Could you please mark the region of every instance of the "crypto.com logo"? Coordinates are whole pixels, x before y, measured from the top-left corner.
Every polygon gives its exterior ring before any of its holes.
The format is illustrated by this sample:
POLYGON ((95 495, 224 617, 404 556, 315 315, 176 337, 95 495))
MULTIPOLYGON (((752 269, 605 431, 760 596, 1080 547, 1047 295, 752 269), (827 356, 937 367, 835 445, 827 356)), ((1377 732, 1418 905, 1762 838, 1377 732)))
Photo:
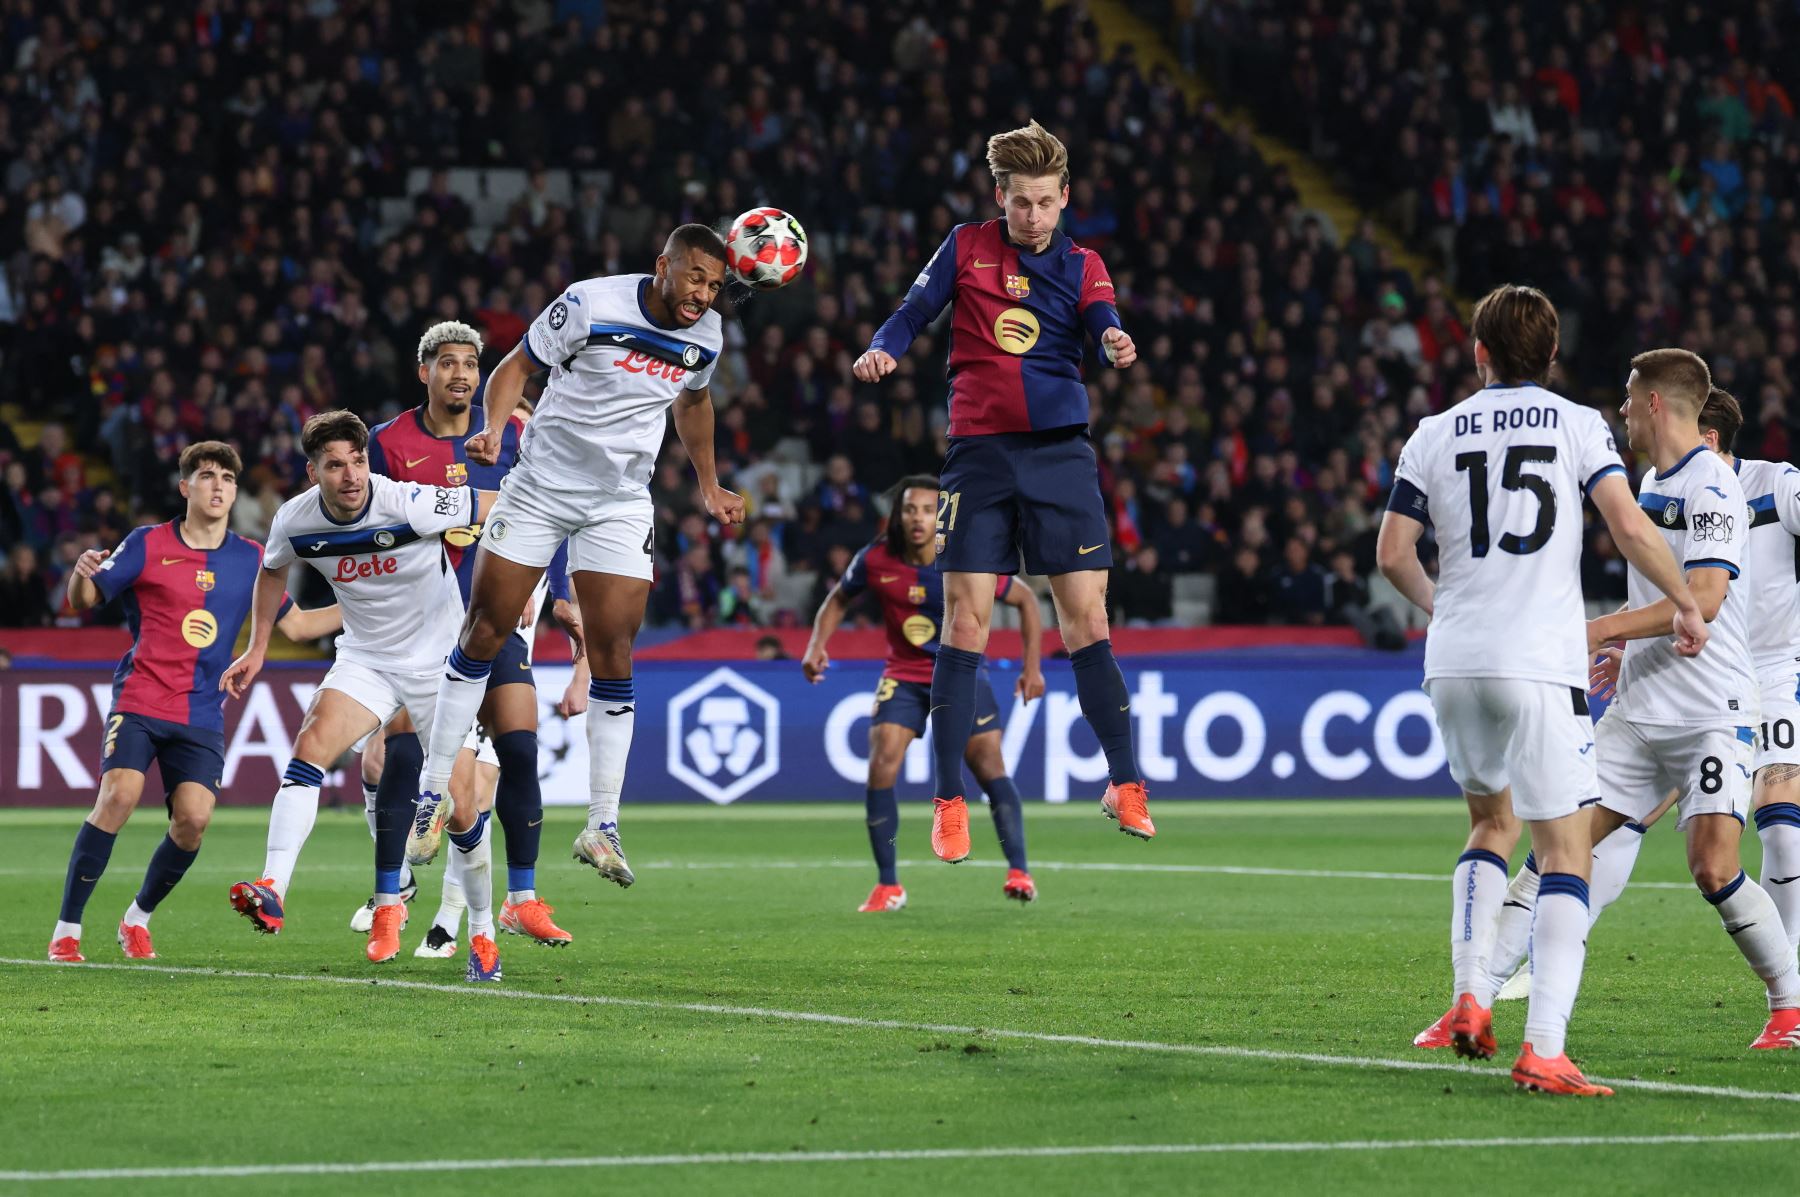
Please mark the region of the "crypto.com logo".
POLYGON ((729 668, 720 667, 671 698, 668 710, 667 765, 670 774, 716 804, 729 804, 779 771, 779 701, 729 668))

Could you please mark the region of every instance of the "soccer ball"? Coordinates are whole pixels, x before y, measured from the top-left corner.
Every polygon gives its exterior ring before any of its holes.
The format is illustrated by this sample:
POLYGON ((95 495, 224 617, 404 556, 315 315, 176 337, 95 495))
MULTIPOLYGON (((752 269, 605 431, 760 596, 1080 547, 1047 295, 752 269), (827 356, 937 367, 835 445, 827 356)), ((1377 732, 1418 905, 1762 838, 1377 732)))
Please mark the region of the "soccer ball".
POLYGON ((771 290, 784 286, 798 277, 807 259, 807 236, 801 224, 789 213, 775 207, 760 207, 746 211, 734 220, 726 240, 731 270, 743 281, 759 290, 771 290))

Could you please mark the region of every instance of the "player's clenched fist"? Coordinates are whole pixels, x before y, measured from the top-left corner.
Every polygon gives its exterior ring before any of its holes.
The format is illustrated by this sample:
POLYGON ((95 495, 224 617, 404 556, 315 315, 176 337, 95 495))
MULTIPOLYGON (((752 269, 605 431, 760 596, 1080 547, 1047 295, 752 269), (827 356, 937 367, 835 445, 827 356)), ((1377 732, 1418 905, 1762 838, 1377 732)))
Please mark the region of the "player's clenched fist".
POLYGON ((1137 355, 1134 341, 1122 328, 1111 327, 1102 335, 1102 346, 1109 360, 1115 368, 1122 369, 1127 368, 1135 362, 1137 355))
POLYGON ((745 504, 742 497, 731 491, 715 486, 704 493, 704 503, 707 513, 720 524, 728 526, 743 523, 745 516, 745 504))
POLYGON ((482 465, 493 466, 498 464, 502 437, 501 433, 491 433, 485 429, 468 438, 465 442, 465 450, 469 458, 482 465))
POLYGON ((852 367, 852 374, 860 381, 873 384, 894 371, 897 364, 894 358, 884 351, 873 349, 858 357, 852 367))
POLYGON ((808 681, 815 684, 821 681, 829 665, 829 658, 824 648, 814 648, 807 652, 801 662, 803 673, 808 681))
POLYGON ((92 579, 97 575, 110 555, 106 550, 91 549, 82 553, 74 565, 74 572, 83 578, 92 579))

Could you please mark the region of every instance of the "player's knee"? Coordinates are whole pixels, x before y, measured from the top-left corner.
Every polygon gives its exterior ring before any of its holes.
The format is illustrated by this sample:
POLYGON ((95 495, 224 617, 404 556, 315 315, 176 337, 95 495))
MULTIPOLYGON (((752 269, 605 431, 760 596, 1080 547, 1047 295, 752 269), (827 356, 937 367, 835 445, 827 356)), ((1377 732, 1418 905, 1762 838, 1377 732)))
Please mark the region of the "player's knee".
POLYGON ((121 824, 128 819, 136 805, 136 796, 115 787, 104 787, 98 795, 89 821, 100 827, 111 827, 121 824))
POLYGON ((204 834, 210 823, 211 810, 179 810, 172 815, 168 834, 177 846, 185 851, 194 851, 199 848, 204 834))
POLYGON ((1715 894, 1735 880, 1741 869, 1737 861, 1727 862, 1707 859, 1690 862, 1691 873, 1696 885, 1702 893, 1708 895, 1715 894))
POLYGON ((959 607, 947 619, 942 642, 967 651, 980 651, 985 649, 989 631, 988 622, 976 612, 966 607, 959 607))
POLYGON ((493 608, 472 603, 466 615, 460 645, 465 654, 477 660, 491 660, 497 655, 516 625, 517 617, 504 618, 493 608))
POLYGON ((1110 638, 1110 631, 1104 605, 1098 605, 1092 609, 1072 614, 1058 624, 1066 648, 1073 652, 1110 638))
POLYGON ((903 754, 876 754, 871 757, 868 773, 868 786, 875 789, 891 788, 896 784, 903 759, 903 754))

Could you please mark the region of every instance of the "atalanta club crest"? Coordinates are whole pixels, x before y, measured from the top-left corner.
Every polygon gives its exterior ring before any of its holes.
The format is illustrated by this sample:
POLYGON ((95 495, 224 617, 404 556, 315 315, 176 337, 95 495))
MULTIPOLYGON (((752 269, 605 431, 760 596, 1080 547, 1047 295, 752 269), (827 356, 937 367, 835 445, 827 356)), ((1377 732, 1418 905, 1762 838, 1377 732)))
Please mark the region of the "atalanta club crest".
POLYGON ((1006 275, 1005 280, 1005 289, 1010 296, 1016 299, 1023 299, 1028 297, 1030 293, 1030 281, 1028 277, 1021 275, 1006 275))
POLYGON ((1676 501, 1670 500, 1663 510, 1663 522, 1668 526, 1675 526, 1679 513, 1679 506, 1676 501))
POLYGON ((214 571, 205 569, 196 571, 195 584, 200 591, 209 592, 214 589, 216 582, 214 571))
POLYGON ((701 363, 702 353, 700 347, 690 344, 684 348, 681 358, 684 368, 691 370, 697 367, 701 363))

